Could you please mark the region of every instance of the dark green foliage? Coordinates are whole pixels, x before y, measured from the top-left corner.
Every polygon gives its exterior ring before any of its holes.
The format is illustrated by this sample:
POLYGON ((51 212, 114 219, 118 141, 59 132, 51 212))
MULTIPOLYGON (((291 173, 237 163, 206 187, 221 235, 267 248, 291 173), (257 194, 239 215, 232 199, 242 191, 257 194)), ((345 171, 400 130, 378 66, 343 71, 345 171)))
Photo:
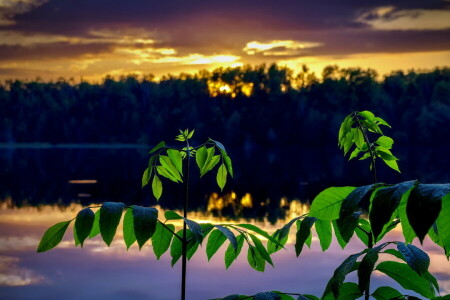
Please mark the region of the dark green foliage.
POLYGON ((94 223, 95 217, 95 215, 93 211, 89 208, 85 208, 78 213, 76 218, 75 223, 76 236, 81 246, 83 246, 84 240, 88 237, 91 232, 94 223))
POLYGON ((155 231, 158 217, 158 212, 155 208, 149 207, 133 206, 132 209, 133 218, 134 232, 140 250, 147 240, 151 238, 155 231))
POLYGON ((133 217, 133 212, 132 208, 130 208, 126 210, 123 221, 123 233, 124 239, 127 249, 127 251, 136 240, 133 217))
POLYGON ((407 211, 408 219, 414 231, 422 243, 425 236, 438 217, 442 207, 442 199, 445 195, 450 193, 450 184, 418 184, 411 192, 408 200, 406 209, 407 211))
POLYGON ((402 294, 394 288, 386 286, 383 286, 378 288, 373 292, 372 297, 373 297, 377 300, 390 300, 398 297, 402 297, 402 294))
POLYGON ((368 287, 370 282, 370 277, 375 266, 375 264, 378 260, 380 250, 385 246, 383 243, 382 245, 369 249, 365 255, 362 259, 358 269, 358 284, 359 290, 362 294, 368 287))
POLYGON ((302 221, 298 220, 297 222, 301 222, 299 228, 299 229, 296 234, 296 238, 295 247, 296 255, 299 256, 302 250, 304 244, 308 238, 311 234, 311 228, 316 220, 316 218, 312 217, 307 217, 302 220, 302 221))
POLYGON ((237 247, 233 247, 232 244, 229 245, 225 253, 225 265, 227 269, 230 267, 230 266, 239 255, 241 251, 245 239, 243 234, 241 234, 237 236, 237 247))
POLYGON ((375 191, 371 199, 369 220, 370 220, 373 236, 376 241, 382 232, 385 225, 392 221, 395 212, 403 196, 407 191, 413 187, 416 181, 408 181, 393 186, 380 188, 375 191))
POLYGON ((385 261, 377 265, 376 270, 386 274, 400 284, 403 288, 417 292, 423 296, 428 298, 432 298, 435 294, 434 289, 430 285, 427 279, 423 278, 411 269, 407 264, 396 262, 389 261, 385 261))
POLYGON ((109 246, 111 243, 114 237, 121 218, 124 205, 123 203, 105 202, 100 209, 100 215, 99 220, 100 232, 103 239, 105 243, 109 246))
POLYGON ((221 231, 216 229, 217 230, 214 230, 210 233, 206 247, 206 253, 209 261, 212 257, 223 244, 226 240, 227 238, 221 231))
POLYGON ((425 252, 413 245, 397 242, 397 248, 402 255, 407 264, 416 272, 423 277, 428 272, 428 268, 430 264, 430 260, 428 256, 425 252))

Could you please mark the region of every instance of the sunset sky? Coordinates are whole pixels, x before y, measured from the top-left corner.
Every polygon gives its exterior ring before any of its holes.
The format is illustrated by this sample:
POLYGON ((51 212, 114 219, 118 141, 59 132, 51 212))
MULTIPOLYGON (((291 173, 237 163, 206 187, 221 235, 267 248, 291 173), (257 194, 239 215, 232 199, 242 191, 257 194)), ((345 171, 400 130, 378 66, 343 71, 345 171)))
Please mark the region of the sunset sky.
POLYGON ((384 1, 327 0, 318 1, 282 0, 278 1, 258 0, 225 1, 207 0, 184 1, 178 0, 159 1, 147 0, 0 0, 0 80, 15 78, 30 79, 41 78, 47 80, 61 77, 97 81, 109 74, 115 76, 133 73, 140 75, 152 73, 158 77, 168 73, 175 74, 219 67, 239 66, 244 64, 277 63, 298 70, 304 63, 319 75, 325 65, 337 64, 342 67, 356 66, 375 68, 381 75, 397 69, 428 69, 450 65, 450 0, 384 1))

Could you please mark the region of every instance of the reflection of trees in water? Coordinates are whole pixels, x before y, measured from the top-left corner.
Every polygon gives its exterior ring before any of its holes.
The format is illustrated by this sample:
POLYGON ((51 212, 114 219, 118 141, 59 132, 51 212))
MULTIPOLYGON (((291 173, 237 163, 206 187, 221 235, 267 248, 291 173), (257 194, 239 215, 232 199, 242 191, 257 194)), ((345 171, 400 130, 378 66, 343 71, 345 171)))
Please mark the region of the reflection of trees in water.
MULTIPOLYGON (((252 144, 252 149, 228 148, 233 159, 236 176, 226 187, 223 194, 218 192, 213 175, 199 179, 197 175, 191 176, 191 201, 189 205, 191 209, 209 211, 214 215, 228 217, 259 218, 266 217, 272 222, 285 217, 287 206, 292 211, 293 199, 300 199, 304 202, 310 202, 316 194, 328 186, 351 185, 363 185, 370 181, 370 175, 367 168, 360 167, 365 162, 347 162, 335 147, 302 148, 299 152, 289 148, 284 149, 273 147, 265 148, 252 144)), ((134 149, 2 149, 0 153, 0 196, 2 200, 11 199, 11 203, 16 206, 45 204, 58 204, 62 206, 75 202, 85 205, 95 202, 120 201, 130 204, 151 205, 157 204, 149 191, 140 187, 140 177, 146 162, 146 151, 134 149), (74 181, 70 180, 96 180, 94 181, 74 181)), ((449 182, 450 178, 447 168, 450 164, 448 154, 450 149, 445 147, 437 148, 406 148, 398 147, 394 150, 400 159, 401 174, 397 174, 380 165, 380 178, 385 182, 398 182, 411 179, 418 179, 422 182, 449 182)), ((159 204, 164 208, 176 209, 182 208, 181 197, 183 192, 182 186, 168 182, 165 186, 165 194, 159 204)))

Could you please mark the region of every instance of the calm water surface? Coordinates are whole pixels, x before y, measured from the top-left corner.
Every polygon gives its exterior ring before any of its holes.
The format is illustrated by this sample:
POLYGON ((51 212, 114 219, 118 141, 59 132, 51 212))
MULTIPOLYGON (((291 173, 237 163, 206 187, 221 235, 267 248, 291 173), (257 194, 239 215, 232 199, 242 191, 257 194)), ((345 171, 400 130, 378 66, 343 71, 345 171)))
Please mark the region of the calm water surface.
MULTIPOLYGON (((119 150, 111 152, 96 150, 98 157, 79 149, 66 152, 52 150, 18 151, 0 151, 1 170, 0 197, 0 299, 179 299, 181 263, 170 267, 171 256, 167 252, 158 262, 147 244, 140 252, 135 244, 126 252, 120 227, 115 240, 108 249, 99 236, 86 242, 84 248, 74 248, 71 225, 64 240, 57 248, 45 253, 37 254, 36 249, 43 232, 53 224, 73 218, 82 207, 107 201, 123 201, 130 204, 156 205, 148 196, 148 191, 139 189, 140 166, 145 164, 145 155, 136 150, 119 150)), ((291 234, 286 251, 281 251, 273 256, 275 267, 267 266, 264 273, 257 272, 247 265, 245 248, 235 263, 226 271, 223 260, 226 245, 208 262, 203 244, 188 264, 187 299, 205 299, 224 296, 232 293, 253 294, 260 291, 277 290, 288 292, 321 295, 328 280, 339 263, 349 255, 358 252, 364 245, 354 238, 343 251, 334 240, 328 252, 323 253, 315 236, 311 249, 304 249, 299 258, 295 256, 293 244, 295 237, 291 234)), ((208 194, 193 190, 191 218, 201 222, 225 223, 244 222, 254 223, 271 233, 291 219, 308 211, 309 205, 305 203, 315 195, 315 189, 308 190, 316 180, 322 180, 324 175, 312 172, 313 177, 303 180, 295 179, 299 184, 290 194, 282 195, 274 194, 261 184, 260 191, 232 185, 223 195, 208 186, 208 178, 204 182, 192 181, 208 194)), ((431 258, 430 270, 438 279, 443 293, 450 293, 450 264, 437 246, 426 240, 424 247, 431 258)), ((178 193, 175 186, 169 186, 166 196, 158 207, 161 216, 165 209, 176 209, 180 206, 175 200, 178 193)), ((375 272, 373 279, 372 288, 382 285, 398 286, 383 275, 375 272)), ((402 240, 401 231, 395 230, 385 238, 402 240)), ((348 278, 355 282, 354 275, 348 278)))

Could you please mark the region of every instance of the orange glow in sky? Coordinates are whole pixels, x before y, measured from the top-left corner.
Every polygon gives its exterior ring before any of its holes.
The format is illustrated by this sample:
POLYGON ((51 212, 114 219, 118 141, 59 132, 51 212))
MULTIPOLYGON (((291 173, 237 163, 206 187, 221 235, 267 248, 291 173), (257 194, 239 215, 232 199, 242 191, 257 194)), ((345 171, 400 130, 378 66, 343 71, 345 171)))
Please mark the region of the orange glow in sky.
POLYGON ((397 2, 380 6, 374 3, 355 4, 350 1, 306 4, 296 1, 284 0, 275 4, 252 1, 223 4, 203 1, 188 4, 178 0, 169 5, 158 1, 135 0, 128 4, 117 0, 76 3, 68 0, 37 0, 15 1, 0 0, 0 80, 15 79, 32 79, 55 80, 61 77, 76 80, 101 81, 106 75, 119 76, 133 74, 142 76, 152 74, 158 79, 167 74, 194 73, 202 69, 211 70, 216 68, 275 63, 292 68, 296 74, 305 63, 319 77, 324 66, 329 66, 373 68, 383 75, 395 70, 421 69, 448 66, 450 61, 450 9, 447 0, 408 4, 397 2))

